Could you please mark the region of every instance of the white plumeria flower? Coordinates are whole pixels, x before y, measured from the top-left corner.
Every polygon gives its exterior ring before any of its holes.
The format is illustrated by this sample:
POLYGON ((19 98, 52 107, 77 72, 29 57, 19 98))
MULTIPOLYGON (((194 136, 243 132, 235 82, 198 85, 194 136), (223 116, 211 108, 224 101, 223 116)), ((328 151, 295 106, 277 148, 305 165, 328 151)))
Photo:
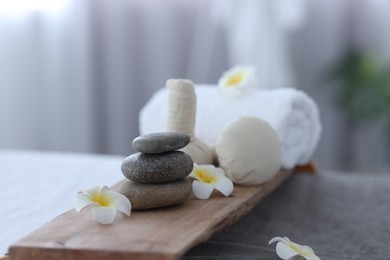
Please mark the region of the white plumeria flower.
POLYGON ((76 196, 74 202, 75 210, 79 212, 86 207, 91 205, 92 207, 93 215, 97 222, 101 224, 111 224, 115 217, 117 210, 129 216, 131 211, 131 204, 129 200, 123 195, 116 192, 112 191, 106 186, 102 187, 97 186, 90 189, 86 190, 79 191, 76 196))
POLYGON ((195 197, 199 199, 209 199, 214 189, 218 190, 225 196, 229 196, 233 191, 233 184, 231 180, 225 176, 223 169, 217 168, 213 165, 198 165, 194 164, 193 170, 189 176, 195 179, 192 184, 193 192, 195 197))
POLYGON ((320 259, 315 253, 311 247, 307 246, 302 246, 298 244, 291 241, 286 237, 280 238, 282 237, 274 237, 269 241, 269 245, 275 242, 278 242, 276 246, 276 252, 278 256, 282 259, 288 259, 294 256, 299 255, 303 257, 308 260, 320 260, 320 259))
POLYGON ((249 89, 255 87, 256 81, 255 68, 248 66, 243 66, 239 65, 232 68, 224 73, 219 80, 218 85, 221 92, 227 96, 234 97, 239 95, 245 91, 245 89, 249 89))

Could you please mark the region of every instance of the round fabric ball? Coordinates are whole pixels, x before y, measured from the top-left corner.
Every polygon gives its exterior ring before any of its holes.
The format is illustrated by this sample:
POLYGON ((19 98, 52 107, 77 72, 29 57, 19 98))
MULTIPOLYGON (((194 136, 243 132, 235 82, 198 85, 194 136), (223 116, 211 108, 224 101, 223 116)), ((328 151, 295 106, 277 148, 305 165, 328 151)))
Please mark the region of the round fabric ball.
POLYGON ((216 150, 220 167, 223 168, 227 176, 236 184, 251 185, 256 185, 261 184, 272 178, 278 171, 281 165, 281 145, 278 137, 276 133, 269 123, 257 117, 241 117, 233 121, 223 128, 217 139, 216 150))

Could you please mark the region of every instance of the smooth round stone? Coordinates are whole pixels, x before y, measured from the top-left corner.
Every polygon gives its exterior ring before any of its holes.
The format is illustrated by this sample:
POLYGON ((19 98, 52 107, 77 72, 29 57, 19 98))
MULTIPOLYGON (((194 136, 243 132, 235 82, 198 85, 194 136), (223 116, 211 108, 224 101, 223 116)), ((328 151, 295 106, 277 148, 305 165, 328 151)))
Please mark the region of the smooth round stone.
POLYGON ((190 136, 184 134, 174 133, 166 132, 168 133, 156 133, 144 135, 138 137, 133 140, 132 145, 135 150, 147 154, 155 154, 167 152, 177 150, 182 148, 186 146, 190 141, 190 136))
POLYGON ((190 156, 183 152, 179 151, 173 151, 160 154, 155 154, 151 155, 140 153, 133 154, 126 158, 122 164, 121 169, 125 177, 135 182, 144 183, 160 183, 173 181, 182 179, 189 175, 193 168, 193 162, 190 156))
POLYGON ((136 210, 149 209, 176 205, 181 203, 188 199, 192 191, 191 181, 187 179, 183 179, 181 180, 167 183, 157 184, 146 184, 136 183, 132 181, 126 181, 121 187, 120 193, 127 197, 130 201, 132 205, 132 209, 136 210))

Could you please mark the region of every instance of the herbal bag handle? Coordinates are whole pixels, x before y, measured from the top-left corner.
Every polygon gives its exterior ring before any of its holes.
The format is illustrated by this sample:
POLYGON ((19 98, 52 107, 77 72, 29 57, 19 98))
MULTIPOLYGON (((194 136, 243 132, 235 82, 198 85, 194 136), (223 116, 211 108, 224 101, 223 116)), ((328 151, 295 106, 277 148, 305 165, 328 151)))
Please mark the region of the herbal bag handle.
POLYGON ((189 80, 179 79, 170 79, 165 83, 169 93, 168 102, 168 113, 167 132, 174 132, 189 135, 191 139, 190 143, 181 150, 190 155, 193 161, 198 164, 212 164, 214 155, 212 149, 206 144, 197 138, 194 135, 196 112, 196 96, 193 82, 189 80))

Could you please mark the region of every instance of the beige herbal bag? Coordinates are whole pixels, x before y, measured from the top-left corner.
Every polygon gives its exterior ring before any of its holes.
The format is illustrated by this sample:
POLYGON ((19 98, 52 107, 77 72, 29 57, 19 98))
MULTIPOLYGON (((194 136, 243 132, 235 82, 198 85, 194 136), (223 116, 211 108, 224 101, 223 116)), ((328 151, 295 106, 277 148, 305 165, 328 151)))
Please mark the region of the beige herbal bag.
POLYGON ((198 164, 212 164, 213 162, 214 154, 211 148, 207 144, 196 138, 194 133, 196 112, 196 96, 193 82, 189 80, 179 79, 170 79, 165 83, 169 93, 168 104, 168 113, 167 132, 174 132, 189 135, 191 139, 190 143, 181 150, 190 155, 193 161, 198 164))

